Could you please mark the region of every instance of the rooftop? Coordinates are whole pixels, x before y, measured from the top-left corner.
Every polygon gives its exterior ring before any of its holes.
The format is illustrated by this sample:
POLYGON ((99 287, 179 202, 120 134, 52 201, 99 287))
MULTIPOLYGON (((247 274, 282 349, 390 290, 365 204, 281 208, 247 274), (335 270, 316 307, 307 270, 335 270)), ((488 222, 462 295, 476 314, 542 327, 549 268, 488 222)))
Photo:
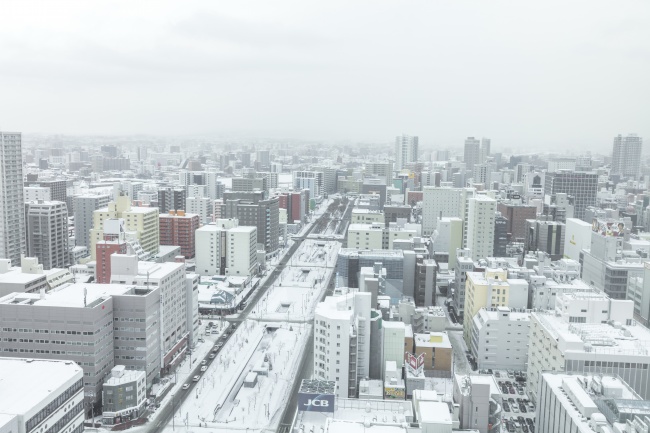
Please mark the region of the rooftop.
POLYGON ((415 346, 418 347, 448 348, 451 349, 451 344, 448 336, 446 332, 431 332, 428 334, 414 334, 414 338, 415 346))
POLYGON ((40 294, 26 293, 13 293, 0 299, 0 304, 18 304, 44 306, 84 308, 84 303, 89 306, 93 305, 95 302, 103 300, 115 295, 122 295, 131 291, 134 286, 119 284, 71 284, 60 289, 48 292, 42 298, 40 294))
POLYGON ((14 358, 0 358, 0 414, 23 414, 37 404, 50 397, 52 393, 77 376, 80 381, 83 377, 82 368, 74 362, 66 361, 14 358), (24 390, 23 393, 17 390, 24 390))

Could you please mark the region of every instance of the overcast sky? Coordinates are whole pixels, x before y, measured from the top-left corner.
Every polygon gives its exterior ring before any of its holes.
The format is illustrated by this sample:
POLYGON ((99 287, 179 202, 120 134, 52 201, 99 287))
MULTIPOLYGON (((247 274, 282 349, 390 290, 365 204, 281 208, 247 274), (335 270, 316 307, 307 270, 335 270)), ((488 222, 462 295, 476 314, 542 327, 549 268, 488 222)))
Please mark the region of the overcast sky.
POLYGON ((422 144, 439 146, 460 145, 468 135, 491 137, 493 149, 516 148, 608 150, 614 134, 636 132, 650 140, 650 3, 646 1, 560 1, 556 2, 498 1, 255 1, 16 1, 2 0, 0 7, 0 128, 30 133, 109 134, 248 134, 255 136, 386 141, 403 132, 420 136, 422 144))

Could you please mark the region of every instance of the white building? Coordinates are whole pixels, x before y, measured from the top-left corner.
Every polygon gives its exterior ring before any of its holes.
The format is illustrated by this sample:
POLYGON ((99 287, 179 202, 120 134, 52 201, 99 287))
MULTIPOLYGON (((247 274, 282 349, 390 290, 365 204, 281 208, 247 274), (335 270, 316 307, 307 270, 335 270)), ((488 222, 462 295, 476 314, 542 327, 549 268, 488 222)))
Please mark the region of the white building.
POLYGON ((34 186, 23 187, 24 193, 24 198, 25 202, 38 201, 38 200, 45 201, 51 201, 51 192, 50 188, 46 187, 34 186))
POLYGON ((423 193, 422 216, 422 236, 430 236, 437 227, 437 222, 439 218, 446 217, 455 217, 460 218, 465 222, 466 214, 466 200, 474 195, 474 189, 468 188, 432 187, 423 187, 423 193))
POLYGON ((192 324, 188 324, 188 309, 194 311, 196 307, 188 304, 188 285, 186 278, 198 284, 198 280, 194 274, 186 274, 184 263, 167 262, 163 263, 142 262, 134 255, 111 254, 111 284, 130 284, 148 287, 158 287, 160 291, 160 340, 161 362, 163 369, 175 364, 185 352, 189 343, 195 336, 190 337, 190 333, 196 332, 199 328, 193 329, 192 324))
POLYGON ((576 158, 551 158, 548 162, 547 172, 556 172, 560 170, 565 170, 576 171, 576 158))
POLYGON ((455 269, 456 261, 456 250, 463 247, 463 222, 461 218, 455 217, 444 217, 437 220, 437 227, 434 231, 431 237, 432 241, 432 250, 434 253, 439 252, 444 252, 448 253, 448 259, 449 269, 451 270, 455 269))
POLYGON ((496 205, 496 200, 484 195, 479 195, 468 199, 468 214, 465 229, 466 242, 464 246, 472 251, 472 258, 477 261, 493 255, 496 205))
POLYGON ((322 196, 325 191, 324 176, 324 172, 306 171, 295 171, 293 174, 293 186, 295 190, 299 191, 307 188, 310 192, 310 197, 314 198, 322 196))
POLYGON ((649 402, 644 400, 624 381, 613 375, 569 374, 553 372, 544 372, 541 379, 540 395, 536 419, 536 431, 543 432, 566 433, 572 432, 581 433, 618 433, 647 432, 650 424, 648 409, 649 402))
POLYGON ((26 243, 26 252, 28 256, 38 258, 44 269, 63 268, 70 265, 68 243, 68 213, 66 203, 59 201, 38 201, 25 203, 26 243))
POLYGON ((25 433, 34 432, 61 433, 83 433, 84 411, 83 370, 76 363, 68 361, 15 358, 0 358, 0 433, 25 433))
POLYGON ((394 249, 394 242, 402 240, 410 240, 417 236, 417 230, 400 227, 393 223, 387 228, 383 222, 378 222, 370 224, 350 224, 348 228, 347 237, 347 247, 358 249, 394 249))
POLYGON ((635 134, 630 134, 624 138, 620 135, 614 138, 613 146, 611 170, 611 174, 621 175, 623 177, 638 178, 640 171, 640 167, 642 148, 642 138, 635 134))
POLYGON ((419 144, 419 137, 417 136, 402 135, 395 138, 395 170, 398 171, 402 170, 408 163, 415 162, 418 160, 419 144))
POLYGON ((509 307, 498 307, 494 309, 483 308, 474 316, 472 326, 471 351, 476 360, 479 369, 508 369, 525 371, 527 366, 530 317, 529 312, 513 312, 509 307))
POLYGON ((11 260, 14 266, 19 266, 21 256, 25 251, 25 220, 22 161, 21 140, 21 133, 15 132, 0 132, 0 166, 2 174, 2 182, 0 182, 0 224, 0 258, 6 258, 11 260))
POLYGON ((564 257, 577 261, 580 259, 580 251, 585 248, 589 248, 591 243, 592 224, 576 218, 567 218, 565 226, 564 249, 564 257))
POLYGON ((382 336, 383 340, 383 359, 382 366, 385 366, 388 361, 395 362, 396 368, 401 369, 404 363, 405 349, 405 330, 406 326, 403 322, 391 321, 384 321, 383 324, 382 336))
POLYGON ((314 378, 322 380, 337 381, 337 395, 341 398, 352 397, 356 396, 359 380, 369 376, 370 356, 370 328, 371 294, 357 292, 342 295, 326 297, 324 301, 318 304, 315 311, 314 326, 314 378))
POLYGON ((241 226, 232 228, 226 231, 228 250, 226 275, 249 276, 255 274, 258 268, 257 251, 257 228, 250 226, 241 226))
POLYGON ((186 213, 198 214, 202 225, 211 222, 212 206, 212 200, 208 197, 193 196, 186 198, 186 213))
POLYGON ((650 397, 650 378, 649 374, 650 356, 648 345, 650 338, 650 330, 637 324, 633 319, 633 302, 626 300, 614 300, 602 294, 580 293, 558 295, 555 313, 541 312, 531 312, 531 334, 528 356, 527 380, 529 395, 535 401, 542 371, 573 372, 587 374, 601 374, 617 375, 630 384, 632 388, 644 398, 650 397))

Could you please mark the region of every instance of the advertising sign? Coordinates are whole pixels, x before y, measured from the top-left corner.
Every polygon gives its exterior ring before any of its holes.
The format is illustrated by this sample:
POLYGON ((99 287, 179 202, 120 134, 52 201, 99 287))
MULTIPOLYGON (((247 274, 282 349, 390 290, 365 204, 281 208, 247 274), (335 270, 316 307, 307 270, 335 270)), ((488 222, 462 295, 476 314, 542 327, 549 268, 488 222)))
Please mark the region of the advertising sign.
POLYGON ((625 221, 603 221, 593 217, 592 224, 592 231, 598 233, 603 236, 624 237, 625 233, 625 221))
POLYGON ((405 388, 385 387, 384 392, 385 390, 385 398, 398 399, 405 399, 405 388))
POLYGON ((298 410, 301 411, 327 412, 334 413, 334 394, 324 394, 302 393, 298 393, 298 410))

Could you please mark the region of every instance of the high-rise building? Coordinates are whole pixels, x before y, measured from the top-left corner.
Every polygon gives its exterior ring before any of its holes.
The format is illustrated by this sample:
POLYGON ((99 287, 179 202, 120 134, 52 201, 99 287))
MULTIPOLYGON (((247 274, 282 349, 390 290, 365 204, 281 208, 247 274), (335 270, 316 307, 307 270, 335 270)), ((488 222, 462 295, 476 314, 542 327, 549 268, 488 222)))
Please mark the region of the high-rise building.
POLYGON ((188 214, 198 215, 201 224, 208 223, 211 219, 213 201, 208 197, 200 197, 195 196, 191 197, 187 197, 185 201, 185 209, 188 214))
POLYGON ((160 213, 167 213, 171 210, 185 210, 187 194, 186 188, 163 188, 158 190, 158 207, 160 213))
POLYGON ((564 193, 573 198, 574 212, 574 217, 580 219, 584 218, 586 207, 597 206, 598 174, 596 173, 567 171, 560 171, 553 173, 546 173, 544 183, 544 193, 553 200, 555 195, 559 193, 564 193))
POLYGON ((229 247, 227 257, 227 265, 226 274, 236 276, 248 276, 256 274, 258 265, 257 254, 257 228, 249 226, 234 227, 226 231, 226 240, 229 247))
POLYGON ((297 190, 308 189, 310 192, 310 196, 314 198, 323 195, 325 192, 324 172, 308 171, 295 171, 293 174, 293 187, 297 190))
POLYGON ((21 254, 25 252, 25 224, 23 178, 22 161, 21 133, 15 132, 0 132, 0 219, 2 226, 0 230, 0 258, 10 259, 15 267, 20 265, 21 254))
POLYGON ((468 209, 467 220, 465 225, 466 247, 472 251, 472 257, 475 261, 492 256, 494 247, 495 216, 496 208, 496 200, 484 195, 478 195, 468 199, 468 209))
POLYGON ((237 227, 238 223, 237 219, 218 219, 213 223, 207 224, 196 230, 195 234, 196 238, 196 272, 200 275, 225 275, 227 266, 227 256, 229 251, 227 241, 227 231, 232 228, 237 227))
POLYGON ((75 227, 75 245, 90 248, 90 231, 93 227, 93 212, 107 206, 111 198, 109 194, 104 194, 94 195, 86 194, 73 197, 74 207, 75 227))
POLYGON ((425 187, 423 191, 422 220, 422 236, 430 236, 437 227, 437 222, 439 218, 448 217, 456 217, 461 218, 465 223, 466 215, 465 216, 467 198, 474 196, 474 190, 469 188, 425 187))
POLYGON ((370 360, 370 342, 371 292, 354 292, 336 296, 329 296, 316 306, 314 321, 314 378, 322 380, 337 381, 337 395, 341 398, 356 397, 359 380, 369 376, 370 360))
POLYGON ((181 254, 187 259, 195 258, 195 232, 200 226, 200 222, 199 215, 195 214, 186 213, 182 210, 175 211, 171 210, 166 214, 161 214, 159 218, 160 232, 160 245, 181 246, 181 254))
POLYGON ((506 232, 508 235, 508 239, 513 242, 520 242, 524 241, 527 235, 527 225, 526 220, 531 219, 535 219, 537 214, 537 207, 530 205, 524 205, 516 203, 500 202, 497 207, 497 210, 507 219, 506 226, 506 232))
POLYGON ((225 218, 238 218, 240 226, 253 226, 257 227, 257 241, 261 248, 265 250, 267 254, 273 254, 279 249, 279 197, 275 196, 267 200, 260 200, 255 203, 251 201, 239 199, 227 200, 225 207, 225 218))
POLYGON ((466 170, 470 173, 474 172, 473 171, 474 165, 479 164, 481 157, 480 140, 473 137, 469 137, 465 140, 464 147, 464 161, 466 166, 466 170))
POLYGON ((379 176, 383 177, 388 181, 392 180, 393 172, 393 163, 389 161, 387 162, 369 162, 365 163, 365 174, 372 176, 379 176))
POLYGON ((642 148, 642 138, 633 133, 625 137, 620 134, 614 138, 613 146, 611 170, 611 175, 619 175, 623 177, 639 178, 640 168, 642 148))
POLYGON ((25 203, 26 239, 26 247, 27 255, 31 257, 37 257, 44 269, 59 268, 66 268, 69 264, 67 207, 64 201, 40 201, 36 202, 25 203))
POLYGON ((127 240, 137 241, 145 253, 157 255, 159 246, 159 212, 157 208, 143 207, 132 207, 130 197, 123 193, 116 195, 116 200, 109 203, 108 207, 97 210, 93 212, 93 227, 91 231, 91 245, 90 250, 93 260, 96 258, 96 243, 104 239, 103 226, 104 219, 116 219, 120 218, 124 219, 127 240))
POLYGON ((498 212, 495 218, 494 240, 493 251, 493 257, 506 257, 506 250, 508 242, 507 232, 507 228, 508 220, 498 212))
POLYGON ((417 162, 419 149, 419 137, 417 136, 402 135, 395 138, 395 170, 399 171, 405 168, 406 164, 413 162, 417 162))

